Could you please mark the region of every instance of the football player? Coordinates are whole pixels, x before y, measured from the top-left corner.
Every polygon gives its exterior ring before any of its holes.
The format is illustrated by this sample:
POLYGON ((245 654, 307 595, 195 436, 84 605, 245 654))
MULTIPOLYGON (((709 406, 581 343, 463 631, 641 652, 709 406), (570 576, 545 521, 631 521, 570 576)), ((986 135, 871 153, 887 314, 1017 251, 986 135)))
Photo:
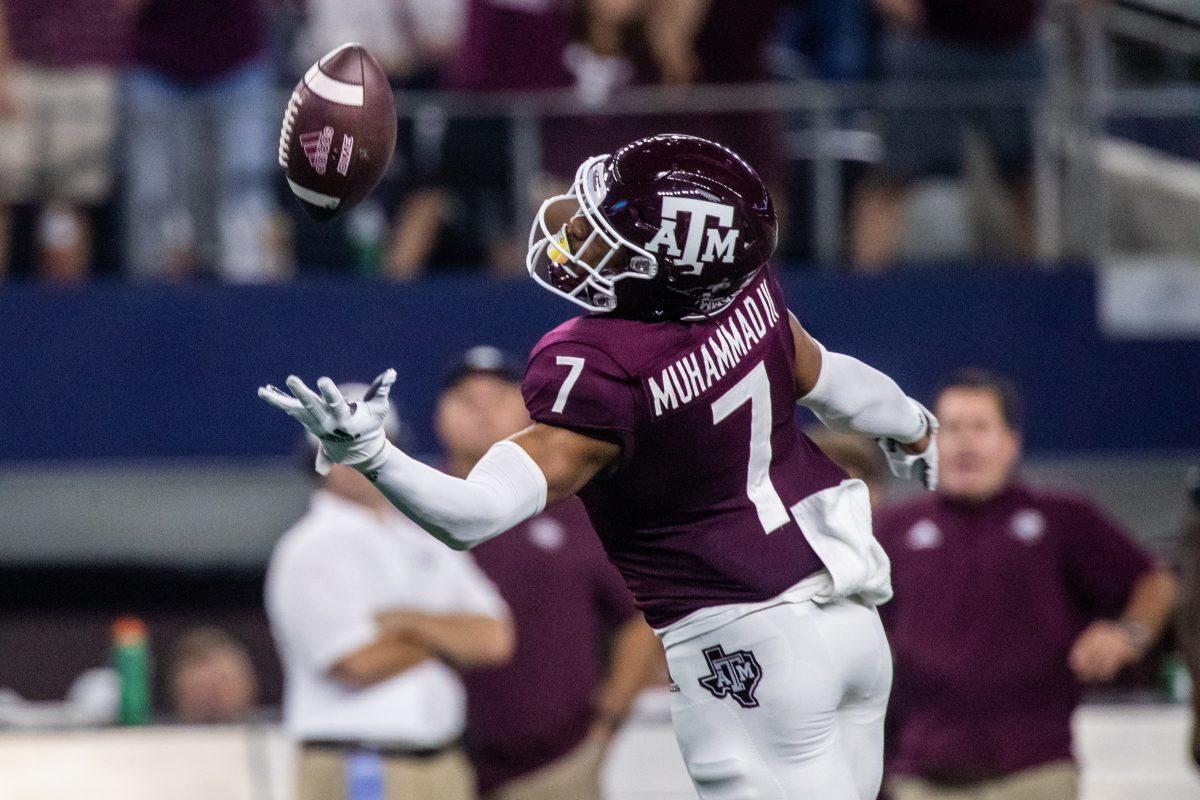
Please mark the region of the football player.
POLYGON ((546 200, 532 226, 527 266, 535 281, 588 311, 548 333, 532 351, 522 390, 534 425, 493 447, 465 479, 452 478, 413 459, 386 441, 382 426, 395 371, 384 371, 362 403, 347 403, 329 378, 319 379, 316 393, 295 376, 287 378, 290 394, 266 385, 259 395, 296 418, 323 441, 318 470, 336 461, 364 473, 396 507, 450 547, 462 550, 489 539, 569 495, 580 495, 608 554, 664 643, 672 681, 672 718, 684 761, 701 798, 874 800, 881 779, 883 720, 891 679, 890 652, 874 606, 891 597, 888 560, 872 536, 867 488, 841 471, 801 432, 794 405, 808 406, 828 427, 878 437, 896 474, 932 486, 936 479, 935 418, 888 377, 850 356, 826 351, 791 315, 768 262, 778 239, 775 212, 762 180, 739 156, 719 144, 688 136, 659 134, 582 163, 569 193, 546 200))

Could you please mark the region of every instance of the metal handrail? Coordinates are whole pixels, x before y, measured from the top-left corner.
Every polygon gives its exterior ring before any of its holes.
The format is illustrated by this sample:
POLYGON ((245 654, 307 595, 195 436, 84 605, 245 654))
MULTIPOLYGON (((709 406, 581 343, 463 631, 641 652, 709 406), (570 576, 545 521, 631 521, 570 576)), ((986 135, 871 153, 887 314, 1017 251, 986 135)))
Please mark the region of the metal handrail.
POLYGON ((397 110, 401 116, 417 116, 422 108, 437 107, 450 117, 468 119, 523 116, 552 117, 577 116, 600 116, 827 111, 879 108, 896 109, 946 107, 1026 107, 1044 100, 1044 88, 1040 83, 1025 81, 880 83, 842 83, 808 80, 796 82, 773 82, 671 86, 641 86, 624 88, 601 105, 587 105, 573 89, 478 94, 465 92, 396 92, 397 110))

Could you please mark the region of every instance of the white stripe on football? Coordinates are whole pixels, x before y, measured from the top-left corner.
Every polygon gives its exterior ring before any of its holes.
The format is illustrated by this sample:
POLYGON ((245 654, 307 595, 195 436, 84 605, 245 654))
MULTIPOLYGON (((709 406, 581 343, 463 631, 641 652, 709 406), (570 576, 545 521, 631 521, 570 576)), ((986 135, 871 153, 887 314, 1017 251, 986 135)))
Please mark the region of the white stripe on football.
POLYGON ((332 210, 337 208, 340 203, 340 199, 332 196, 309 189, 298 184, 289 177, 286 179, 291 189, 296 196, 305 201, 314 205, 332 210))
POLYGON ((310 91, 328 101, 344 105, 362 107, 364 94, 363 86, 340 81, 325 74, 320 68, 324 60, 312 66, 305 74, 304 81, 310 91))

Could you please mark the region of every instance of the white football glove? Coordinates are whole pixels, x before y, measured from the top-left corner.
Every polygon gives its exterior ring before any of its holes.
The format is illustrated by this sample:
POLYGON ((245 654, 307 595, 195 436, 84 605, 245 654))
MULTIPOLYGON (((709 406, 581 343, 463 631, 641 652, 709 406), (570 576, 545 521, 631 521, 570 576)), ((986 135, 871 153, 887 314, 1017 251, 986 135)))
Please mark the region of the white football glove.
POLYGON ((360 402, 347 402, 331 379, 322 376, 317 382, 320 395, 308 388, 299 377, 289 376, 286 382, 291 395, 271 385, 260 387, 257 392, 261 398, 295 418, 320 441, 315 470, 322 475, 328 474, 331 464, 345 464, 366 473, 381 466, 375 463, 386 451, 387 441, 384 430, 389 404, 388 395, 396 377, 396 371, 390 368, 375 379, 360 402))
POLYGON ((890 470, 900 480, 917 480, 927 489, 933 492, 938 486, 938 462, 937 433, 939 426, 938 420, 929 410, 914 400, 925 416, 927 424, 926 431, 930 438, 925 450, 917 454, 913 454, 902 449, 901 443, 894 439, 882 438, 876 440, 886 456, 890 470))

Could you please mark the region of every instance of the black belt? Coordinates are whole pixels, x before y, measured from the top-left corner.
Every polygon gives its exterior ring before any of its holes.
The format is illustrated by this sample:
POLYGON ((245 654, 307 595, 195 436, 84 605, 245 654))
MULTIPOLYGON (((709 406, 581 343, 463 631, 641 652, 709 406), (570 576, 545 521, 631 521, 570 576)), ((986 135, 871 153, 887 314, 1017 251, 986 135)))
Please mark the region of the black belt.
POLYGON ((304 740, 301 744, 303 749, 334 751, 348 753, 365 751, 375 753, 385 757, 421 759, 431 759, 458 750, 461 745, 457 740, 438 747, 422 748, 395 743, 361 740, 304 740))

